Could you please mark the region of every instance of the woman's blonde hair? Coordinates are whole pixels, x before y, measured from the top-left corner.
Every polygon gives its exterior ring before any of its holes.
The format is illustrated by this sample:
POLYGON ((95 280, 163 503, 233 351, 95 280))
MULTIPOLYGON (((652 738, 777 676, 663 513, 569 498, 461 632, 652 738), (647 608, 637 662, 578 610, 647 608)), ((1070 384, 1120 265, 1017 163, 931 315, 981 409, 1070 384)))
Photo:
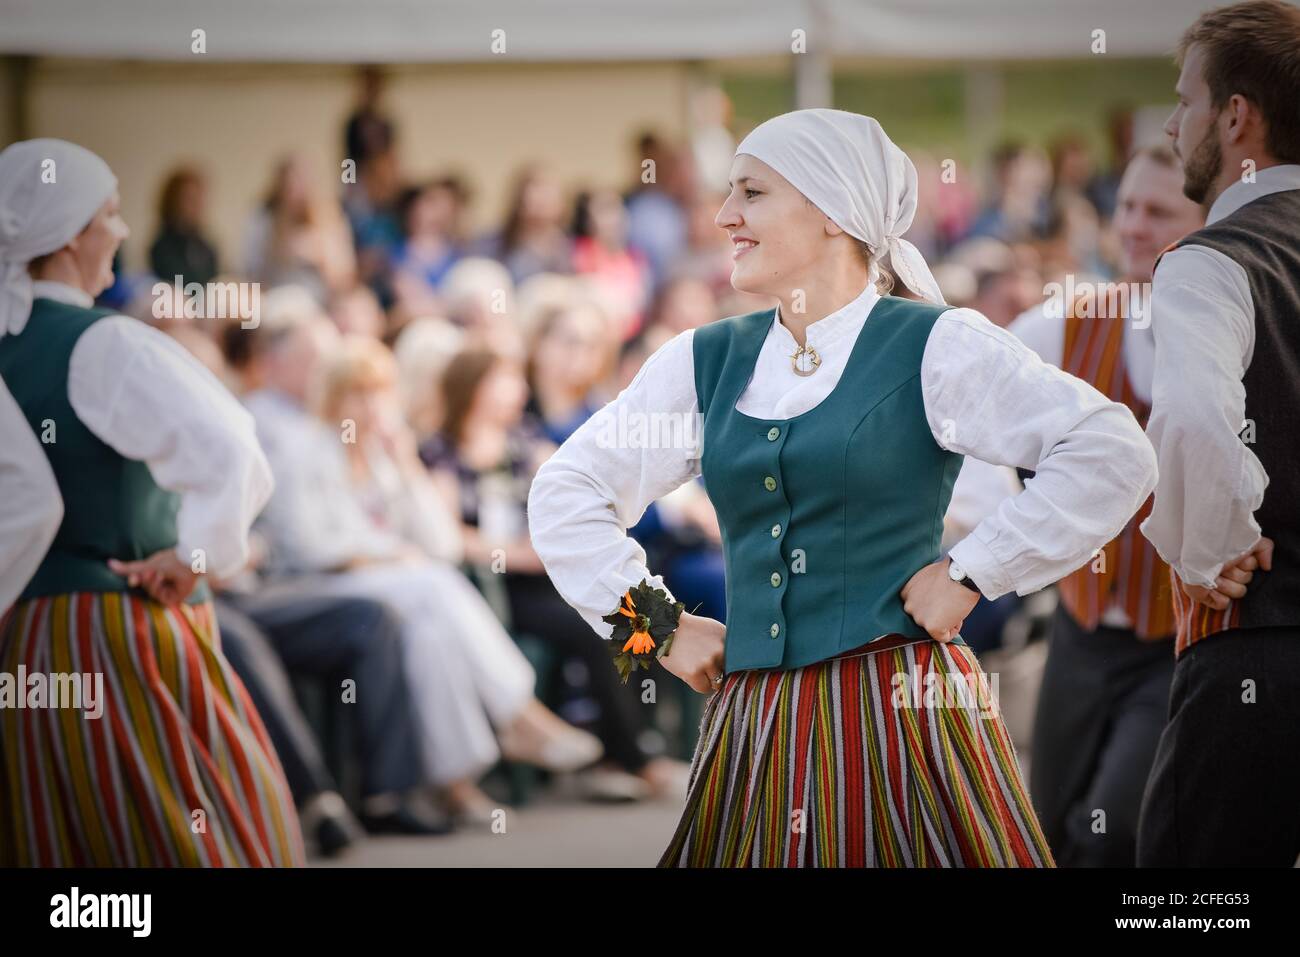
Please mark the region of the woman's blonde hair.
POLYGON ((319 395, 319 415, 332 424, 340 413, 345 396, 350 392, 396 387, 399 381, 399 372, 395 358, 387 346, 372 337, 360 335, 349 335, 344 337, 324 366, 319 395))
POLYGON ((867 266, 869 275, 873 268, 876 272, 876 285, 879 295, 887 295, 892 291, 894 284, 894 278, 892 274, 883 264, 884 253, 877 254, 867 242, 854 238, 860 255, 867 266))

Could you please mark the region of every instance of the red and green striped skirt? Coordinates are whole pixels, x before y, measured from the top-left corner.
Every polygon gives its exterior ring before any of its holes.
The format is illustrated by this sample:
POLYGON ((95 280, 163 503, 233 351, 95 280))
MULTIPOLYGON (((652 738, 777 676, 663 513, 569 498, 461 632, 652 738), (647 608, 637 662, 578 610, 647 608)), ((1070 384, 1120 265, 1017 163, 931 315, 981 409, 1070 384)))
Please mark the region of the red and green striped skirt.
POLYGON ((968 646, 889 637, 842 656, 791 670, 740 671, 729 674, 707 704, 690 770, 687 806, 659 866, 726 867, 913 867, 1056 866, 1027 794, 1012 744, 997 706, 995 691, 968 646))
POLYGON ((0 622, 0 673, 26 676, 29 707, 0 707, 0 866, 271 866, 304 864, 305 856, 298 819, 278 758, 244 687, 222 654, 212 604, 165 606, 124 593, 74 593, 19 602, 0 622), (75 703, 68 679, 31 678, 35 675, 86 676, 101 687, 75 703), (40 680, 64 682, 64 695, 42 698, 33 689, 40 680), (98 718, 86 708, 93 696, 98 718))

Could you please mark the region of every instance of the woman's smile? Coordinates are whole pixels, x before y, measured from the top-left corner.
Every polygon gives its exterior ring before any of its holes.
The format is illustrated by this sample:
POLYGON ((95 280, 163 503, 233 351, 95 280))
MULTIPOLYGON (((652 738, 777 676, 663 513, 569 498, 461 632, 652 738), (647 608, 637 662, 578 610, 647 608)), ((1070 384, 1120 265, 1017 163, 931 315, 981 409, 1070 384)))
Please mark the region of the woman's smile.
POLYGON ((733 259, 738 259, 751 249, 760 244, 755 240, 743 237, 733 236, 733 259))

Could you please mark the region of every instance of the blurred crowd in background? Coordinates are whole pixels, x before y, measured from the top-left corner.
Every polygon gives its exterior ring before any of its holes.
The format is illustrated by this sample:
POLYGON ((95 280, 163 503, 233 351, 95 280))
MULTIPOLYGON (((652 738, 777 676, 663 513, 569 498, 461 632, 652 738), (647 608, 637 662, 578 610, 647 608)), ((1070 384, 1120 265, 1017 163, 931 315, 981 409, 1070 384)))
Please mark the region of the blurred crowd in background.
MULTIPOLYGON (((413 722, 423 736, 426 776, 456 815, 489 821, 497 801, 480 791, 484 776, 521 764, 577 774, 582 798, 647 800, 680 787, 699 714, 691 692, 658 670, 657 693, 619 684, 606 648, 552 587, 528 540, 525 505, 532 474, 551 452, 630 381, 649 355, 680 331, 773 305, 730 288, 732 242, 713 222, 725 196, 712 187, 744 131, 716 128, 695 143, 675 142, 649 130, 627 145, 627 183, 622 191, 560 181, 542 165, 520 167, 500 226, 480 235, 466 229, 475 194, 462 170, 414 181, 399 162, 399 130, 384 110, 382 78, 366 70, 338 147, 355 172, 332 190, 313 179, 301 157, 287 155, 266 176, 265 200, 249 214, 242 248, 217 248, 210 239, 204 168, 178 167, 159 185, 157 231, 129 242, 147 242, 149 274, 122 273, 100 302, 165 329, 247 402, 275 473, 278 491, 257 526, 254 564, 240 580, 218 583, 221 640, 268 725, 309 829, 327 852, 349 842, 336 761, 324 758, 321 721, 304 717, 290 686, 306 673, 352 674, 364 643, 372 655, 383 627, 429 630, 429 676, 411 683, 413 722), (261 284, 259 324, 207 317, 158 320, 154 285, 179 278, 183 284, 236 281, 261 284), (333 629, 338 653, 303 652, 302 631, 321 624, 276 615, 276 591, 305 586, 374 603, 372 615, 333 629), (464 645, 451 656, 438 642, 464 645)), ((973 307, 1001 327, 1043 301, 1047 283, 1113 278, 1119 256, 1111 227, 1119 178, 1134 149, 1131 114, 1116 108, 1107 144, 1091 144, 1066 130, 1046 146, 1007 141, 990 158, 987 182, 932 152, 909 151, 919 173, 919 208, 907 236, 927 257, 950 305, 973 307)), ((726 622, 724 574, 718 522, 698 480, 652 505, 631 532, 688 610, 726 622)), ((370 813, 399 831, 436 832, 437 818, 370 813)), ((388 716, 358 730, 358 756, 385 738, 388 716)), ((409 655, 396 668, 424 667, 409 655)))

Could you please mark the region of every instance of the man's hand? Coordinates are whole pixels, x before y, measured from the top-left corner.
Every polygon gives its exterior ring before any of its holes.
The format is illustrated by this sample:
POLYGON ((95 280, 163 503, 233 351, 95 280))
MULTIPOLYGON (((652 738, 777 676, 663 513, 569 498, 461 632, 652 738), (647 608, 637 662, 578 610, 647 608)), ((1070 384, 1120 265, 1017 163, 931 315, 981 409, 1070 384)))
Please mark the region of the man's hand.
POLYGON ((909 580, 900 593, 904 603, 904 610, 935 640, 946 643, 958 634, 965 618, 978 602, 980 595, 948 577, 949 558, 945 557, 921 569, 909 580))
POLYGON ((1266 537, 1262 537, 1250 551, 1224 564, 1213 588, 1183 583, 1182 587, 1185 593, 1195 601, 1216 610, 1226 609, 1230 600, 1243 598, 1256 569, 1271 571, 1274 541, 1266 537))
POLYGON ((156 601, 165 605, 173 605, 181 603, 190 595, 198 581, 199 576, 170 549, 164 549, 142 560, 125 562, 114 559, 108 561, 108 566, 114 573, 126 578, 129 586, 142 588, 156 601))

